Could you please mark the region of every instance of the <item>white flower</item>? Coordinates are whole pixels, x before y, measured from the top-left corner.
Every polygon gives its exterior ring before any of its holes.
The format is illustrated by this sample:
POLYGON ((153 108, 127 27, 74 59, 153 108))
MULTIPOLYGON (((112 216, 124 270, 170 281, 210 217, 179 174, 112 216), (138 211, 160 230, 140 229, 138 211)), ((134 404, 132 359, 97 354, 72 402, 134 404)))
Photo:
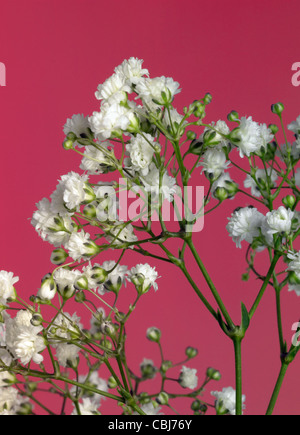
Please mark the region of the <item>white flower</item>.
POLYGON ((108 291, 112 291, 113 290, 118 291, 122 285, 126 284, 126 275, 128 274, 128 270, 127 266, 118 264, 117 266, 115 261, 107 261, 103 263, 102 268, 108 272, 110 272, 107 277, 106 281, 101 285, 99 289, 99 293, 103 295, 108 291))
POLYGON ((144 133, 144 137, 139 134, 131 139, 129 143, 126 145, 126 149, 129 153, 131 161, 131 165, 134 170, 140 171, 143 176, 147 175, 149 171, 149 167, 152 161, 153 156, 156 145, 154 138, 149 134, 144 133))
POLYGON ((44 340, 39 334, 43 329, 43 326, 36 327, 31 324, 32 314, 28 311, 19 311, 15 319, 7 318, 5 323, 6 327, 6 337, 7 347, 16 358, 20 359, 21 363, 25 365, 32 361, 39 364, 43 361, 43 356, 39 354, 46 348, 44 340))
POLYGON ((76 366, 77 364, 78 355, 80 351, 80 348, 75 345, 66 343, 60 343, 56 345, 56 357, 60 365, 65 368, 72 365, 76 366))
POLYGON ((96 212, 97 220, 100 222, 108 222, 106 221, 114 222, 118 220, 118 200, 115 189, 111 183, 101 183, 99 182, 97 187, 93 188, 96 196, 97 205, 96 212))
POLYGON ((289 124, 287 128, 291 131, 295 133, 295 134, 299 134, 300 130, 300 115, 296 120, 289 124))
MULTIPOLYGON (((80 415, 84 416, 99 415, 100 415, 99 410, 98 412, 99 405, 100 404, 96 402, 89 398, 83 398, 82 400, 82 404, 81 402, 78 403, 80 412, 80 415)), ((75 407, 72 413, 72 416, 74 416, 78 415, 78 412, 76 408, 75 407)))
POLYGON ((11 298, 15 296, 15 290, 14 285, 19 281, 19 277, 15 277, 12 272, 8 272, 4 270, 0 271, 0 302, 1 304, 5 304, 7 300, 7 299, 11 298))
POLYGON ((289 282, 288 291, 290 292, 294 291, 296 294, 296 295, 300 297, 300 285, 298 284, 290 284, 289 282))
POLYGON ((23 404, 28 403, 29 399, 26 397, 22 397, 19 393, 17 389, 13 387, 8 387, 7 385, 0 388, 0 415, 17 415, 18 412, 23 404))
POLYGON ((147 78, 140 80, 137 84, 135 90, 138 94, 141 99, 146 103, 152 103, 152 99, 156 103, 163 105, 166 103, 171 103, 175 95, 180 92, 179 83, 174 81, 173 79, 162 76, 151 79, 147 78), (162 97, 164 93, 165 97, 162 97))
MULTIPOLYGON (((236 392, 232 387, 228 387, 223 389, 222 392, 214 391, 210 394, 216 398, 216 402, 215 404, 218 414, 227 414, 236 415, 236 392)), ((243 406, 243 410, 245 407, 244 403, 246 399, 245 395, 243 395, 242 398, 243 406)))
POLYGON ((76 269, 74 270, 70 270, 63 268, 59 268, 54 271, 53 276, 53 277, 58 288, 60 292, 66 291, 67 288, 70 293, 73 293, 75 290, 75 285, 77 280, 81 275, 80 271, 76 269))
POLYGON ((264 123, 260 125, 256 122, 253 121, 252 117, 242 117, 239 126, 237 130, 237 136, 240 140, 237 144, 240 151, 240 155, 242 158, 246 155, 248 158, 251 153, 259 152, 262 147, 266 148, 267 144, 272 140, 274 136, 264 123))
POLYGON ((80 204, 86 200, 87 198, 85 190, 87 185, 88 175, 80 175, 72 171, 72 172, 62 176, 56 189, 51 195, 52 202, 51 203, 51 211, 55 214, 59 214, 62 216, 70 215, 74 209, 78 211, 80 204))
MULTIPOLYGON (((112 161, 104 151, 100 150, 96 146, 89 146, 85 147, 84 156, 80 165, 81 169, 88 172, 90 174, 107 173, 109 167, 112 167, 113 164, 112 161)), ((100 144, 102 148, 106 149, 112 145, 108 142, 101 142, 100 144)))
POLYGON ((245 178, 244 184, 245 188, 251 188, 251 194, 256 197, 260 197, 261 195, 261 190, 266 192, 268 183, 270 182, 270 186, 271 188, 276 186, 276 183, 275 183, 278 178, 277 173, 270 168, 267 168, 267 172, 263 169, 258 169, 256 172, 255 176, 258 183, 257 185, 256 181, 250 176, 252 175, 247 175, 246 180, 245 178))
POLYGON ((127 83, 131 85, 132 84, 137 84, 144 75, 149 76, 149 73, 147 69, 142 69, 143 60, 141 60, 137 58, 132 57, 127 60, 124 60, 123 63, 115 68, 115 72, 118 73, 122 74, 125 78, 127 83))
POLYGON ((132 128, 136 127, 138 123, 138 119, 134 111, 135 106, 130 102, 127 103, 132 107, 125 107, 120 105, 116 103, 111 104, 103 103, 101 107, 101 112, 94 112, 92 116, 89 119, 91 126, 92 131, 97 135, 100 140, 105 140, 116 134, 118 135, 132 128))
POLYGON ((235 243, 237 247, 241 248, 241 242, 244 240, 251 244, 255 238, 260 236, 260 229, 262 224, 264 220, 264 215, 255 208, 250 207, 246 207, 238 210, 234 212, 230 218, 228 218, 229 222, 226 228, 235 243))
POLYGON ((287 256, 291 261, 288 265, 287 271, 291 271, 296 273, 297 276, 300 280, 300 251, 296 253, 290 251, 287 256))
POLYGON ((194 389, 196 388, 198 384, 198 380, 197 371, 196 369, 191 369, 185 366, 183 366, 180 374, 179 381, 180 385, 184 388, 194 389))
POLYGON ((203 171, 207 174, 209 178, 213 179, 217 179, 229 167, 230 163, 229 161, 226 161, 226 156, 223 151, 216 148, 211 148, 213 149, 209 149, 204 153, 203 160, 198 166, 203 166, 203 171))
POLYGON ((158 290, 158 286, 156 282, 158 278, 158 274, 155 268, 146 263, 147 264, 139 264, 134 267, 130 270, 128 279, 134 283, 134 284, 139 286, 139 288, 142 293, 146 293, 152 286, 156 292, 158 290))
POLYGON ((83 259, 87 259, 92 256, 97 254, 99 252, 99 248, 90 238, 90 233, 85 233, 82 229, 82 231, 72 234, 69 240, 65 245, 65 247, 68 251, 71 258, 76 261, 83 259))
MULTIPOLYGON (((88 117, 84 117, 84 115, 76 114, 77 115, 73 115, 71 119, 67 119, 66 123, 64 126, 63 130, 65 134, 66 135, 67 135, 71 132, 75 134, 78 138, 86 138, 89 134, 90 125, 88 117)), ((83 146, 81 145, 77 143, 78 147, 79 147, 83 146)))
MULTIPOLYGON (((169 112, 168 110, 162 120, 163 125, 167 128, 171 128, 172 124, 174 127, 176 123, 177 124, 180 125, 184 116, 180 115, 176 109, 172 107, 169 112)), ((186 122, 185 120, 184 125, 186 122)))
POLYGON ((131 92, 131 88, 126 82, 126 78, 121 72, 117 71, 102 84, 99 84, 97 91, 95 95, 98 100, 103 100, 109 103, 109 104, 118 103, 118 104, 123 101, 126 101, 127 98, 126 93, 131 92))
POLYGON ((152 199, 154 201, 159 199, 159 194, 162 193, 162 199, 167 201, 172 202, 174 195, 177 193, 178 189, 175 178, 169 176, 167 172, 164 172, 160 186, 160 170, 152 162, 149 168, 149 172, 146 176, 142 177, 142 179, 146 192, 151 193, 152 199))
POLYGON ((294 212, 289 209, 287 209, 283 206, 281 206, 277 209, 267 213, 266 218, 266 233, 272 235, 278 233, 288 233, 291 231, 293 216, 294 218, 294 212))
POLYGON ((33 215, 31 223, 42 239, 47 241, 52 244, 56 247, 63 245, 68 241, 73 230, 72 220, 67 213, 61 216, 54 212, 50 202, 47 198, 43 198, 40 202, 36 204, 37 208, 33 215))
POLYGON ((221 149, 226 146, 231 142, 222 136, 225 135, 225 136, 230 134, 230 130, 228 126, 225 121, 219 119, 216 123, 212 122, 210 126, 214 128, 205 127, 204 132, 200 137, 199 140, 201 140, 206 132, 208 131, 212 131, 216 132, 216 136, 214 137, 213 142, 218 142, 220 143, 213 148, 221 149))

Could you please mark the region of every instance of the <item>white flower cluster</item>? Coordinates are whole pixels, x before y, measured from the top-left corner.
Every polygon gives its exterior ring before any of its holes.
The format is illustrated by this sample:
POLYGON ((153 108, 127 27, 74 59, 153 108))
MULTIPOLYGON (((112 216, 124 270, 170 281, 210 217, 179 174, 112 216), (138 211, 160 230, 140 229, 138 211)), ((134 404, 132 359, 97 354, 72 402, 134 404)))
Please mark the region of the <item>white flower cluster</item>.
MULTIPOLYGON (((231 415, 236 415, 236 391, 231 387, 227 387, 229 388, 224 388, 221 392, 217 391, 215 391, 211 392, 211 395, 215 397, 216 401, 215 405, 217 412, 218 415, 230 414, 231 415)), ((242 397, 243 409, 245 409, 245 405, 246 397, 244 394, 242 397)))

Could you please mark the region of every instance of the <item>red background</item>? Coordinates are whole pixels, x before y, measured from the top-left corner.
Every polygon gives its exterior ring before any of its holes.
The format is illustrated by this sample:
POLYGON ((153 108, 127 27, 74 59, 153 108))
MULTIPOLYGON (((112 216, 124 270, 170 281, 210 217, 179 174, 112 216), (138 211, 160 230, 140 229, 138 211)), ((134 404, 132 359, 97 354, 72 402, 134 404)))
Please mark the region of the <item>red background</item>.
MULTIPOLYGON (((171 0, 144 2, 133 0, 122 1, 70 0, 7 0, 2 3, 0 22, 0 61, 5 63, 7 71, 7 87, 0 87, 1 140, 0 176, 2 192, 0 222, 0 269, 12 271, 21 278, 17 288, 26 296, 36 293, 42 276, 52 268, 49 259, 51 247, 40 239, 29 223, 37 201, 52 193, 61 175, 78 168, 79 158, 60 147, 63 139, 62 127, 66 119, 76 113, 90 114, 99 107, 94 95, 97 85, 111 75, 115 66, 131 56, 142 58, 152 77, 163 75, 172 77, 180 83, 182 90, 175 103, 179 109, 209 91, 214 97, 208 111, 207 121, 222 119, 234 108, 242 115, 251 115, 259 122, 277 122, 270 110, 271 103, 282 101, 286 106, 284 117, 286 124, 298 117, 300 89, 292 86, 292 64, 299 61, 299 1, 257 0, 232 1, 214 0, 185 1, 171 0)), ((170 266, 152 260, 161 275, 158 293, 151 292, 143 299, 128 328, 128 353, 131 366, 136 370, 144 357, 151 358, 159 365, 159 353, 154 344, 149 344, 144 337, 148 326, 159 326, 163 332, 163 344, 167 358, 178 361, 184 359, 184 348, 189 345, 199 347, 199 357, 188 366, 198 368, 200 379, 209 365, 222 371, 222 381, 212 385, 212 390, 234 385, 234 356, 231 342, 221 332, 219 327, 203 308, 184 278, 170 266)), ((259 284, 254 278, 247 283, 241 282, 241 274, 245 271, 244 250, 238 250, 229 238, 225 228, 228 217, 236 206, 248 204, 242 196, 232 202, 228 200, 217 212, 206 219, 204 231, 194 237, 201 255, 235 321, 240 322, 240 300, 250 308, 258 292, 259 284)), ((247 414, 262 414, 266 410, 280 367, 275 310, 275 296, 269 287, 244 342, 244 392, 247 397, 247 414)), ((289 369, 276 410, 277 414, 299 414, 299 358, 289 369)), ((283 312, 285 337, 289 343, 292 335, 291 325, 299 319, 299 300, 296 295, 284 291, 283 312)), ((191 260, 191 271, 209 299, 209 293, 191 260)), ((144 259, 131 255, 122 261, 131 266, 144 259)), ((132 299, 134 292, 129 289, 124 300, 132 299)), ((108 400, 102 410, 112 413, 108 400)), ((177 408, 189 413, 188 405, 177 408)), ((209 387, 206 396, 211 403, 209 387)))

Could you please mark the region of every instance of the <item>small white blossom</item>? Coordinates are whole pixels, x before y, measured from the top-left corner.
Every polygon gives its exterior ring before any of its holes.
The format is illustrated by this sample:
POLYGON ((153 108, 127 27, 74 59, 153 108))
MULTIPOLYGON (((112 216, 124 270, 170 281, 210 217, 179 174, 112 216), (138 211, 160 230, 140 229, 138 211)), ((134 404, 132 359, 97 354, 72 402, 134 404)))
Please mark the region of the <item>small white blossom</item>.
MULTIPOLYGON (((78 138, 86 138, 89 134, 90 125, 88 117, 84 117, 84 115, 76 114, 77 115, 73 115, 71 119, 67 119, 66 123, 64 126, 63 130, 66 136, 71 132, 75 134, 78 138)), ((76 143, 78 147, 79 147, 83 146, 77 143, 76 143)))
POLYGON ((111 233, 106 236, 107 241, 108 241, 113 245, 119 245, 125 243, 132 243, 137 241, 138 239, 136 235, 134 233, 134 229, 132 225, 130 224, 126 224, 123 222, 116 222, 114 227, 109 228, 109 233, 111 233))
POLYGON ((174 81, 173 79, 162 76, 163 77, 157 77, 152 79, 146 78, 138 82, 135 89, 141 99, 147 104, 148 102, 151 104, 153 100, 157 105, 157 103, 163 105, 167 102, 171 103, 175 95, 180 92, 179 83, 174 81), (163 99, 162 93, 165 93, 166 102, 164 98, 163 99))
POLYGON ((240 151, 240 155, 242 158, 245 156, 249 157, 251 153, 261 152, 260 151, 261 148, 266 148, 267 144, 272 140, 274 136, 264 123, 260 125, 254 121, 251 116, 247 118, 242 116, 240 124, 237 130, 237 136, 240 140, 237 144, 240 151))
POLYGON ((245 240, 247 243, 252 243, 255 238, 260 236, 260 229, 264 219, 264 215, 255 208, 250 207, 246 207, 238 210, 234 212, 230 218, 228 218, 229 222, 226 228, 230 236, 239 248, 241 248, 241 242, 245 240))
POLYGON ((278 233, 288 233, 291 231, 293 216, 294 218, 294 213, 291 209, 287 209, 283 206, 281 206, 277 209, 267 213, 266 217, 267 233, 272 235, 278 233))
POLYGON ((156 282, 158 278, 158 274, 155 268, 146 263, 147 264, 139 264, 132 268, 129 273, 129 277, 128 279, 133 282, 138 284, 140 287, 141 292, 144 293, 148 291, 152 286, 156 292, 158 290, 158 286, 156 282))
POLYGON ((8 272, 3 270, 1 271, 0 272, 0 303, 2 304, 6 304, 7 299, 11 298, 15 296, 15 290, 14 285, 19 281, 19 277, 15 277, 12 272, 8 272))
POLYGON ((203 160, 198 166, 203 166, 203 171, 207 174, 209 178, 216 180, 219 176, 221 176, 226 169, 228 169, 230 162, 226 160, 226 156, 223 151, 216 148, 211 148, 213 149, 209 149, 204 153, 203 160))
POLYGON ((149 76, 149 73, 147 69, 142 68, 143 60, 136 58, 132 57, 127 60, 124 60, 123 63, 115 68, 115 72, 121 74, 125 77, 127 83, 131 85, 132 84, 137 84, 143 76, 149 76))
MULTIPOLYGON (((90 146, 85 147, 84 156, 80 165, 81 169, 88 172, 88 173, 93 175, 101 173, 107 173, 107 168, 113 165, 112 161, 106 153, 95 146, 90 145, 90 146)), ((106 141, 100 143, 101 147, 106 150, 112 145, 106 141)))
MULTIPOLYGON (((98 411, 99 405, 98 403, 89 398, 83 398, 82 400, 82 404, 80 401, 78 404, 80 411, 80 415, 84 416, 99 415, 100 415, 100 412, 98 411)), ((78 412, 76 408, 75 407, 72 413, 72 416, 74 416, 78 415, 78 412)))
MULTIPOLYGON (((215 405, 218 413, 221 414, 227 414, 236 415, 236 392, 232 387, 228 387, 223 389, 222 392, 215 391, 211 392, 211 395, 215 397, 216 401, 215 405)), ((243 410, 245 407, 244 403, 246 399, 246 395, 243 395, 242 398, 243 406, 243 410)))
POLYGON ((134 136, 126 146, 126 150, 128 151, 130 156, 132 169, 137 170, 135 171, 140 171, 143 176, 147 175, 149 171, 149 167, 152 161, 155 146, 157 145, 153 137, 149 134, 144 133, 144 137, 139 134, 135 137, 134 136))
POLYGON ((161 182, 160 186, 160 172, 158 168, 156 168, 155 164, 152 162, 149 168, 149 173, 145 176, 141 178, 145 187, 145 191, 151 194, 151 199, 154 201, 159 199, 160 192, 162 195, 162 199, 167 201, 172 202, 174 195, 177 193, 178 189, 175 178, 169 176, 167 172, 164 173, 161 182))
POLYGON ((179 381, 180 385, 184 388, 194 389, 196 388, 198 384, 198 380, 197 371, 196 369, 192 369, 185 366, 183 366, 180 374, 179 381))
POLYGON ((295 133, 295 134, 299 134, 300 130, 300 115, 296 120, 289 124, 287 128, 291 131, 295 133))
POLYGON ((65 247, 68 251, 70 256, 74 261, 78 261, 82 259, 87 259, 92 256, 97 254, 99 252, 99 248, 90 238, 90 234, 85 232, 83 230, 72 234, 69 240, 65 245, 65 247))
POLYGON ((102 100, 110 104, 116 103, 118 104, 127 99, 126 94, 127 93, 131 92, 131 87, 127 84, 125 76, 121 72, 117 71, 102 84, 99 84, 97 91, 95 95, 98 100, 102 100))

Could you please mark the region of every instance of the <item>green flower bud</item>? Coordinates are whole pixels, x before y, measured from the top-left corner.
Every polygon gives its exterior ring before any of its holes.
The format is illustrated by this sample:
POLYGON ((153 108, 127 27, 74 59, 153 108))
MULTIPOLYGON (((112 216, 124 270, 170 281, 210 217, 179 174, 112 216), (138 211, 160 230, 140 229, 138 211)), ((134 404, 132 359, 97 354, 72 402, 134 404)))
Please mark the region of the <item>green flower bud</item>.
POLYGON ((300 277, 295 273, 297 272, 292 271, 290 272, 289 273, 288 280, 290 284, 295 285, 300 285, 300 277))
POLYGON ((292 210, 294 206, 296 203, 296 199, 293 195, 290 195, 286 196, 286 197, 282 199, 282 203, 283 203, 285 207, 290 208, 292 210))
POLYGON ((208 368, 207 371, 206 376, 210 379, 217 381, 221 380, 221 373, 219 371, 214 369, 215 368, 208 368))
POLYGON ((274 124, 270 124, 268 127, 274 136, 275 135, 277 134, 279 130, 278 126, 274 124))
POLYGON ((162 365, 160 369, 163 373, 166 373, 171 367, 172 369, 172 365, 173 365, 171 361, 164 361, 162 364, 162 365))
POLYGON ((111 389, 115 389, 118 385, 118 383, 117 382, 113 376, 111 376, 108 380, 108 388, 111 389))
POLYGON ((75 142, 77 138, 77 135, 73 132, 69 132, 67 135, 67 139, 71 141, 75 142))
POLYGON ((203 101, 205 105, 210 104, 212 100, 212 95, 209 93, 207 93, 204 97, 203 101))
POLYGON ((88 204, 96 200, 96 195, 92 187, 87 183, 86 182, 83 189, 85 193, 84 202, 83 200, 82 204, 88 204))
POLYGON ((155 377, 157 370, 154 365, 152 361, 150 360, 145 359, 140 365, 142 376, 145 379, 152 379, 155 377))
POLYGON ((39 327, 38 326, 42 325, 43 321, 43 317, 42 316, 40 313, 35 313, 35 315, 34 313, 31 319, 30 322, 33 326, 39 327))
POLYGON ((191 131, 187 131, 186 135, 188 140, 192 140, 191 141, 195 140, 197 136, 195 132, 191 131))
POLYGON ((231 122, 238 122, 239 120, 239 116, 238 112, 237 112, 233 110, 234 111, 232 111, 228 114, 227 119, 231 122))
POLYGON ((197 398, 196 400, 192 402, 191 407, 192 410, 195 411, 199 411, 201 408, 201 403, 197 398))
POLYGON ((79 290, 88 290, 89 286, 87 277, 83 275, 76 280, 75 284, 75 288, 79 290))
POLYGON ((161 332, 158 328, 154 327, 152 327, 147 330, 147 334, 146 335, 149 340, 158 343, 160 340, 161 336, 161 332))
POLYGON ((83 215, 88 218, 91 219, 92 219, 96 218, 97 214, 97 210, 94 204, 89 204, 85 206, 83 210, 83 215))
POLYGON ((83 291, 78 291, 80 292, 77 292, 75 296, 75 300, 77 303, 81 303, 85 301, 86 299, 86 297, 83 291))
POLYGON ((187 347, 185 351, 186 356, 190 359, 195 358, 198 354, 198 350, 195 348, 191 347, 187 347))
POLYGON ((140 395, 140 400, 141 404, 147 404, 151 402, 151 398, 150 398, 148 393, 144 392, 143 391, 140 395))
POLYGON ((161 405, 168 405, 169 401, 169 395, 167 393, 163 392, 161 392, 157 398, 157 403, 161 405))
POLYGON ((91 268, 92 272, 91 278, 99 285, 103 284, 107 279, 108 277, 108 272, 104 269, 98 266, 95 266, 91 268))
POLYGON ((51 260, 52 264, 58 265, 62 265, 66 260, 68 258, 68 254, 65 250, 61 248, 56 248, 58 249, 54 249, 51 255, 50 262, 51 260))
POLYGON ((229 198, 228 192, 225 188, 221 187, 217 187, 217 188, 214 192, 214 197, 220 201, 221 202, 229 198))
POLYGON ((66 139, 63 143, 63 147, 65 150, 69 150, 74 148, 74 142, 72 140, 68 139, 66 139))
POLYGON ((189 153, 196 155, 201 155, 203 154, 204 146, 203 140, 196 140, 196 139, 191 142, 189 150, 189 153))
POLYGON ((284 105, 281 103, 276 103, 271 106, 271 110, 273 113, 279 115, 277 116, 281 116, 282 113, 284 109, 284 105))

